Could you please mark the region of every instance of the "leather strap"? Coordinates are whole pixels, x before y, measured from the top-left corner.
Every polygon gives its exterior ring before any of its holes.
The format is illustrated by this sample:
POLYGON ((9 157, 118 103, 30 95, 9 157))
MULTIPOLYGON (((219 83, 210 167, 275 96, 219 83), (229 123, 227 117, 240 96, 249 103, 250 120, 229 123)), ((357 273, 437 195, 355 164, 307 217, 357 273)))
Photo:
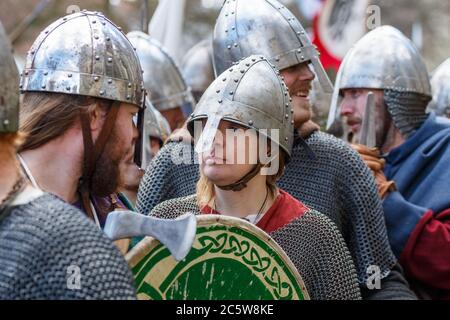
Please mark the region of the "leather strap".
POLYGON ((249 181, 258 174, 263 166, 263 165, 259 163, 257 164, 256 164, 254 168, 240 179, 237 181, 231 184, 224 186, 216 186, 223 190, 226 190, 239 191, 246 187, 247 186, 247 182, 249 181))

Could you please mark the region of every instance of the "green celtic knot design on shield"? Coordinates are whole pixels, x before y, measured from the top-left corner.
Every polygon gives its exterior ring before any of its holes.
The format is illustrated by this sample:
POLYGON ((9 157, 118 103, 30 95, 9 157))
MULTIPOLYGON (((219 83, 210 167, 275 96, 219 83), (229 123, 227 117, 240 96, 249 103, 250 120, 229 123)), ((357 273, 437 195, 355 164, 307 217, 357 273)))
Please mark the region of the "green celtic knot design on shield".
POLYGON ((284 252, 278 252, 275 248, 270 237, 266 239, 244 228, 219 224, 213 224, 206 226, 198 226, 196 238, 192 248, 188 255, 183 261, 177 262, 170 255, 169 251, 157 241, 146 251, 143 257, 131 268, 135 277, 138 296, 141 299, 210 300, 245 299, 269 300, 278 299, 286 300, 297 299, 301 300, 309 298, 300 278, 283 257, 284 252))

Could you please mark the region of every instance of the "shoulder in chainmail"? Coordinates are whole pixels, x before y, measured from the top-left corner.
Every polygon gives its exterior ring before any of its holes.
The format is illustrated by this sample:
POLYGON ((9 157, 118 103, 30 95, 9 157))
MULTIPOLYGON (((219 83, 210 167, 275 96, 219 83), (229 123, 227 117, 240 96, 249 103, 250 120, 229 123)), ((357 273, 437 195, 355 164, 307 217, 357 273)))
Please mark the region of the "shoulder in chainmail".
MULTIPOLYGON (((270 233, 271 237, 281 246, 298 270, 312 299, 322 300, 333 299, 360 299, 360 293, 355 268, 349 252, 343 239, 335 225, 325 216, 314 210, 309 210, 307 213, 274 232, 270 233)), ((187 212, 191 212, 195 214, 201 214, 195 195, 169 200, 158 205, 152 210, 151 215, 160 218, 173 219, 187 212)))
POLYGON ((329 217, 336 225, 343 236, 355 263, 360 284, 365 285, 368 277, 367 268, 372 265, 379 266, 382 278, 386 277, 396 262, 395 258, 389 245, 381 201, 378 195, 377 188, 373 176, 358 154, 345 142, 325 133, 316 131, 305 140, 318 158, 310 159, 301 144, 294 144, 292 160, 286 167, 285 173, 279 182, 279 186, 309 207, 314 209, 329 217))
POLYGON ((137 210, 144 214, 149 213, 155 206, 163 201, 179 197, 187 196, 194 193, 196 189, 196 184, 199 178, 199 167, 196 161, 197 154, 195 153, 191 144, 180 142, 167 142, 148 166, 140 184, 137 199, 137 210))
POLYGON ((15 206, 0 219, 0 299, 132 299, 136 298, 132 276, 123 257, 111 241, 80 211, 52 195, 44 195, 26 204, 15 206), (79 269, 79 282, 71 280, 70 275, 75 275, 79 269))

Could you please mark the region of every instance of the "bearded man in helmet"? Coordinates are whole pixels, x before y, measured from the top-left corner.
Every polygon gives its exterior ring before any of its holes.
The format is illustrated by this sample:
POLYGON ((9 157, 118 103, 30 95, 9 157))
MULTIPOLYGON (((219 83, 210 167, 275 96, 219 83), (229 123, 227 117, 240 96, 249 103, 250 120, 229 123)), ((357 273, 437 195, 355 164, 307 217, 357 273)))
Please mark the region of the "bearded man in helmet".
POLYGON ((18 131, 19 121, 19 76, 12 53, 11 47, 0 23, 0 160, 1 164, 0 169, 0 300, 37 299, 134 299, 135 295, 131 274, 123 257, 111 242, 83 213, 54 195, 48 194, 30 184, 21 172, 17 158, 17 150, 25 137, 18 131))
POLYGON ((121 169, 125 165, 134 167, 137 172, 142 144, 138 142, 144 107, 144 90, 142 73, 139 60, 132 45, 123 32, 101 13, 83 11, 59 19, 46 28, 38 37, 29 51, 20 86, 23 94, 23 105, 21 109, 21 129, 27 136, 19 151, 19 158, 24 172, 33 185, 56 195, 65 201, 81 208, 100 228, 104 225, 108 213, 124 206, 115 192, 124 184, 124 173, 130 171, 121 169))
POLYGON ((348 127, 349 133, 355 137, 361 136, 363 131, 361 127, 366 113, 374 112, 374 144, 369 146, 358 144, 354 146, 361 154, 373 171, 383 200, 383 206, 389 239, 394 252, 404 268, 407 279, 421 298, 448 299, 450 295, 450 174, 448 168, 448 160, 450 156, 450 121, 445 118, 437 117, 434 112, 426 113, 427 106, 432 97, 429 78, 425 63, 413 43, 398 30, 390 26, 382 26, 368 33, 356 43, 346 56, 338 72, 329 122, 340 118, 348 127), (375 102, 371 105, 365 102, 370 91, 373 95, 375 102))

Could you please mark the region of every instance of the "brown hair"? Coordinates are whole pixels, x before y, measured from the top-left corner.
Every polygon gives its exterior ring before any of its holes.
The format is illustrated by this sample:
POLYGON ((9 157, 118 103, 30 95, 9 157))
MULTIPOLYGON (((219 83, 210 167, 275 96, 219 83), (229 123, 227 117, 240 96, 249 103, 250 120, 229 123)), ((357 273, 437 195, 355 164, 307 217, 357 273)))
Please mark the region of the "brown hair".
MULTIPOLYGON (((215 196, 215 191, 213 183, 204 176, 199 167, 200 173, 200 177, 197 183, 196 188, 197 202, 200 208, 201 208, 208 204, 215 196)), ((272 197, 274 197, 276 193, 277 189, 276 182, 283 176, 285 167, 286 159, 286 155, 284 151, 280 149, 278 156, 271 161, 279 161, 279 165, 277 173, 273 175, 266 175, 266 184, 272 197)))
POLYGON ((37 92, 26 92, 23 96, 20 111, 20 130, 26 135, 25 140, 18 151, 20 151, 36 149, 54 139, 59 137, 75 124, 77 119, 81 113, 92 113, 98 105, 107 111, 111 108, 112 102, 108 100, 97 98, 78 95, 73 95, 57 93, 37 92))

